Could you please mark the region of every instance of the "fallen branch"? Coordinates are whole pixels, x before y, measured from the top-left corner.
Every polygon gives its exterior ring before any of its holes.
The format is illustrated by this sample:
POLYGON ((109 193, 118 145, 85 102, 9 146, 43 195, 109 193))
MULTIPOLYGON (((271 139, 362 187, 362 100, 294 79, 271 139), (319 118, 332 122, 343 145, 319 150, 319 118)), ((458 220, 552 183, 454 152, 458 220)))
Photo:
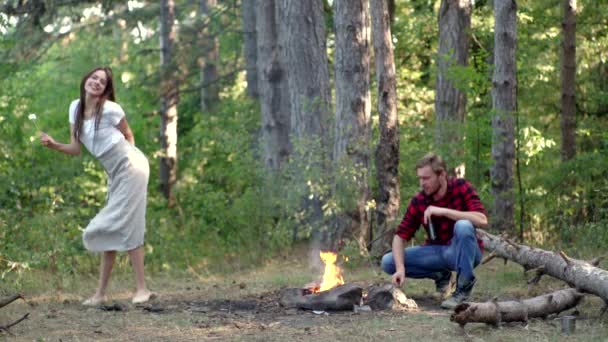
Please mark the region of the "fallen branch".
POLYGON ((574 289, 565 289, 533 298, 520 301, 507 301, 499 302, 495 300, 483 303, 464 303, 457 306, 450 318, 450 320, 457 323, 462 327, 468 323, 476 322, 480 323, 484 323, 496 326, 503 322, 526 322, 531 318, 545 318, 551 314, 556 314, 574 307, 578 304, 583 297, 583 295, 574 289))
POLYGON ((16 321, 12 323, 8 324, 4 326, 0 326, 0 331, 7 331, 13 326, 19 323, 27 318, 28 318, 29 314, 30 313, 26 313, 25 315, 16 321))
POLYGON ((524 273, 529 273, 533 272, 540 273, 544 273, 544 265, 538 267, 525 270, 524 273))
POLYGON ((545 274, 542 272, 537 272, 534 277, 533 277, 527 281, 527 284, 530 285, 537 285, 540 281, 541 277, 545 274))
POLYGON ((579 291, 593 294, 601 297, 604 301, 608 301, 608 271, 598 268, 587 262, 568 257, 565 253, 555 253, 523 245, 517 245, 517 248, 513 246, 514 242, 507 242, 506 240, 478 229, 478 235, 483 241, 485 248, 495 253, 499 256, 513 261, 518 263, 527 269, 535 269, 544 266, 543 273, 562 280, 574 287, 579 291))
POLYGON ((481 265, 483 265, 487 263, 496 257, 497 257, 497 254, 494 252, 493 252, 487 256, 481 263, 481 265))
POLYGON ((18 299, 24 299, 24 297, 20 294, 16 294, 9 297, 0 301, 0 308, 4 307, 5 306, 18 299))
POLYGON ((607 256, 603 255, 598 257, 597 257, 589 261, 590 264, 596 267, 598 267, 600 262, 607 256))
MULTIPOLYGON (((16 294, 0 301, 0 308, 1 308, 9 304, 18 299, 24 299, 24 297, 20 294, 16 294)), ((24 316, 12 323, 10 323, 6 325, 0 325, 0 331, 7 331, 8 333, 8 329, 26 319, 29 315, 27 312, 24 316)))
POLYGON ((572 259, 565 254, 565 252, 561 251, 560 250, 559 254, 566 263, 566 264, 570 266, 572 263, 572 259))

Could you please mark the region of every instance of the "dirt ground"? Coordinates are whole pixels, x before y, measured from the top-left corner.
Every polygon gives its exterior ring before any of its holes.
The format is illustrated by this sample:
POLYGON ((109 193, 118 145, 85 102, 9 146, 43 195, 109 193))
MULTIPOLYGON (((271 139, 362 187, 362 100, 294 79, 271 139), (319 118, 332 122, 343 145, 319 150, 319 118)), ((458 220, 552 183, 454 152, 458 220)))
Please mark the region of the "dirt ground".
MULTIPOLYGON (((415 341, 444 340, 489 341, 608 341, 608 318, 598 316, 602 303, 597 297, 587 296, 574 313, 578 315, 575 332, 571 336, 562 335, 558 322, 552 316, 545 320, 531 320, 528 324, 516 323, 505 324, 497 328, 480 324, 469 324, 463 330, 449 320, 450 312, 439 308, 439 296, 429 292, 432 282, 424 280, 410 280, 403 291, 417 302, 419 309, 414 311, 389 310, 374 312, 332 312, 317 314, 310 311, 283 308, 278 304, 282 289, 303 283, 308 278, 299 271, 306 268, 299 263, 280 262, 261 269, 230 277, 207 277, 187 275, 151 275, 149 284, 160 296, 152 302, 137 307, 130 303, 129 286, 133 283, 128 272, 116 276, 110 289, 112 297, 105 305, 95 308, 84 307, 79 303, 89 291, 66 283, 61 292, 44 289, 43 282, 34 286, 24 285, 26 301, 19 300, 0 309, 0 326, 29 313, 29 318, 5 332, 0 332, 0 341, 202 341, 210 340, 235 341, 349 341, 392 340, 415 341)), ((478 269, 478 284, 471 300, 484 301, 494 298, 520 298, 533 296, 563 287, 561 283, 553 280, 541 281, 541 286, 531 291, 523 285, 521 268, 497 264, 478 269)), ((367 270, 348 270, 347 281, 356 283, 365 288, 373 283, 389 280, 386 276, 367 270)), ((90 277, 83 281, 88 285, 94 284, 94 278, 90 277)))

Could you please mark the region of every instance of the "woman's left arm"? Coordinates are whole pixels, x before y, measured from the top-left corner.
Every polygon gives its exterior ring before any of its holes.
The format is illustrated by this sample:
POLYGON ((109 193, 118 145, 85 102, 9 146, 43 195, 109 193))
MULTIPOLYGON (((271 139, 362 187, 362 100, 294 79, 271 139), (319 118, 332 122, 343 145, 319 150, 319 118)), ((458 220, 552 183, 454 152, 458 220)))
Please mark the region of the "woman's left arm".
POLYGON ((123 117, 118 124, 117 127, 124 136, 127 141, 133 145, 135 145, 134 137, 132 132, 125 117, 123 117))

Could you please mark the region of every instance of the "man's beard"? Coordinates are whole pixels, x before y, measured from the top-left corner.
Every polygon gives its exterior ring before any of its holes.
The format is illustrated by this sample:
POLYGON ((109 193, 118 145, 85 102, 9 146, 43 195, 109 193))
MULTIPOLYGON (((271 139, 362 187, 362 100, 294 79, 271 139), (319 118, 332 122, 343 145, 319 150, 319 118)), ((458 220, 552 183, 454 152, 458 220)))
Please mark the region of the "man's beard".
POLYGON ((427 193, 423 188, 423 191, 427 197, 434 197, 434 195, 438 193, 441 188, 440 184, 439 186, 437 186, 435 190, 430 193, 427 193))

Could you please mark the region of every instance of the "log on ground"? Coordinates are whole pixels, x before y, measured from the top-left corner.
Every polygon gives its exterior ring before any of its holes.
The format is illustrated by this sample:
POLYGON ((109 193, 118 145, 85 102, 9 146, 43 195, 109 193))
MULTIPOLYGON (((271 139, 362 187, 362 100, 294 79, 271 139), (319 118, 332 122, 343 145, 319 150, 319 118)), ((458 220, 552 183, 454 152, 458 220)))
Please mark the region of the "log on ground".
POLYGON ((571 288, 532 298, 519 301, 493 301, 482 303, 464 303, 457 306, 450 318, 450 320, 457 323, 461 326, 474 322, 497 325, 503 322, 526 322, 531 318, 545 318, 549 315, 556 314, 574 307, 579 303, 584 295, 571 288))
POLYGON ((593 262, 588 262, 571 258, 567 256, 562 252, 557 253, 514 243, 510 240, 499 237, 478 229, 478 236, 483 240, 485 248, 495 254, 499 257, 511 260, 521 265, 528 270, 536 270, 564 281, 581 292, 591 293, 600 297, 608 304, 608 271, 604 270, 593 265, 593 262))
POLYGON ((336 287, 332 289, 315 294, 305 294, 306 289, 290 288, 283 291, 280 301, 281 305, 287 308, 298 308, 302 309, 323 311, 327 310, 332 311, 353 310, 355 305, 360 305, 362 296, 362 288, 354 284, 347 284, 336 287))

